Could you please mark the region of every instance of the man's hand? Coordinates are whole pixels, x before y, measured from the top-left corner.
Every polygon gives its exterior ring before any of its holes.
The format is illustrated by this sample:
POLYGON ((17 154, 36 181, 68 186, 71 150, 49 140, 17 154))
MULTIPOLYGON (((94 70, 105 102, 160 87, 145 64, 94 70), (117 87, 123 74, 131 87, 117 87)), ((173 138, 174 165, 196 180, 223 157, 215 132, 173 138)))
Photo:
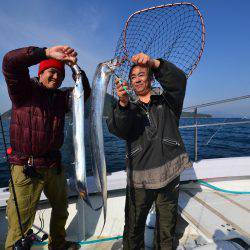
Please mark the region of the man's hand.
POLYGON ((58 45, 60 46, 56 46, 48 48, 45 51, 47 57, 50 58, 56 59, 64 62, 69 65, 75 64, 77 61, 77 52, 74 51, 74 49, 68 46, 64 46, 58 45))
POLYGON ((126 107, 128 104, 129 100, 127 92, 124 90, 123 85, 126 88, 128 88, 128 86, 126 82, 120 83, 121 79, 117 78, 115 80, 116 87, 116 91, 119 98, 119 103, 122 107, 126 107))
POLYGON ((132 60, 132 62, 139 65, 143 65, 148 66, 152 68, 158 68, 160 64, 160 61, 155 59, 153 59, 148 55, 143 53, 139 53, 139 54, 134 55, 131 60, 132 60))

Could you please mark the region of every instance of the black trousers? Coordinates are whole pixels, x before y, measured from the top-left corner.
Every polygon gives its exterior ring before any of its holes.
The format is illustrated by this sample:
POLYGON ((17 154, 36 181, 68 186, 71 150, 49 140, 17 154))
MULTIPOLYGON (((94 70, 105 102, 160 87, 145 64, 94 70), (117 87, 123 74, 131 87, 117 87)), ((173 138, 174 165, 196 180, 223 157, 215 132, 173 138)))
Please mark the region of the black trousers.
POLYGON ((156 221, 154 239, 154 250, 165 250, 174 249, 173 243, 178 212, 179 180, 179 176, 166 186, 160 189, 154 189, 132 188, 127 186, 126 193, 125 216, 125 223, 123 237, 123 250, 141 250, 145 248, 144 241, 144 236, 146 219, 153 202, 155 202, 156 214, 156 221))

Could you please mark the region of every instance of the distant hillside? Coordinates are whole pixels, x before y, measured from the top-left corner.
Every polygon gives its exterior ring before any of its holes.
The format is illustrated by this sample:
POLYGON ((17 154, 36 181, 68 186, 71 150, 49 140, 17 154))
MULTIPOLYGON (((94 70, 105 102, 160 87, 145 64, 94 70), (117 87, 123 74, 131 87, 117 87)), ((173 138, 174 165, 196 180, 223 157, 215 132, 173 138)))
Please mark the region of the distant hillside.
MULTIPOLYGON (((112 95, 108 94, 106 94, 106 97, 104 107, 104 116, 108 116, 108 115, 112 109, 112 104, 116 102, 116 100, 112 95)), ((181 118, 188 118, 193 117, 194 113, 192 112, 182 112, 181 118)), ((86 119, 89 115, 90 111, 90 99, 89 99, 86 104, 85 115, 86 119)), ((6 119, 10 118, 11 114, 11 110, 8 110, 8 111, 2 114, 2 118, 5 119, 6 119)), ((202 118, 210 118, 213 116, 209 114, 197 114, 197 117, 202 118)))
MULTIPOLYGON (((194 113, 192 112, 182 112, 181 117, 183 118, 187 118, 194 117, 194 113)), ((202 118, 210 118, 213 116, 209 114, 205 114, 199 113, 198 112, 197 117, 202 118)))
MULTIPOLYGON (((104 116, 107 116, 112 107, 112 103, 116 102, 116 100, 112 95, 108 94, 106 94, 105 104, 104 111, 104 116)), ((183 118, 187 118, 195 116, 193 112, 182 112, 181 117, 183 118)), ((210 118, 213 116, 209 114, 205 114, 199 113, 198 112, 197 117, 202 118, 210 118)))
POLYGON ((1 115, 2 119, 10 119, 11 115, 11 109, 7 111, 1 115))

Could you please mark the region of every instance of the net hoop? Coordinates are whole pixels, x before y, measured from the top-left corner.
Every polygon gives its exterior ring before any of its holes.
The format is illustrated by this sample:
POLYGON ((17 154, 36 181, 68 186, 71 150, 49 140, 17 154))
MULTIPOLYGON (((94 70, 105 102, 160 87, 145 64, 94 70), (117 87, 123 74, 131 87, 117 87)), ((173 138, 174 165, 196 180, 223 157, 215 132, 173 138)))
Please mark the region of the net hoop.
POLYGON ((181 2, 179 3, 175 3, 163 5, 156 6, 148 8, 147 8, 137 11, 130 15, 126 22, 125 27, 123 30, 124 42, 124 53, 126 56, 127 61, 128 59, 128 53, 126 43, 126 31, 129 23, 133 16, 137 15, 144 12, 149 12, 147 11, 158 9, 171 7, 185 5, 191 6, 197 13, 200 18, 200 19, 202 26, 202 38, 201 36, 202 41, 202 45, 197 59, 189 73, 187 74, 187 78, 188 77, 192 74, 194 70, 197 66, 200 60, 204 50, 205 44, 205 33, 206 33, 204 21, 203 17, 200 11, 197 6, 196 7, 193 3, 185 2, 181 2))

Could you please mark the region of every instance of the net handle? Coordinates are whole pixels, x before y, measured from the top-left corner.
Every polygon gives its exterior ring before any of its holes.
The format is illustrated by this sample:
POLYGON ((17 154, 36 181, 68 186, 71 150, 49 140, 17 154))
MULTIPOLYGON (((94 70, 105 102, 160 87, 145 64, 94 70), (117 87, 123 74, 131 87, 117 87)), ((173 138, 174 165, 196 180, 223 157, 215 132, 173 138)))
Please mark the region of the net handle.
POLYGON ((202 44, 201 49, 199 53, 198 57, 196 61, 193 65, 191 70, 190 71, 187 76, 187 78, 192 74, 194 70, 197 66, 199 62, 204 50, 205 40, 205 29, 204 20, 202 15, 197 6, 196 7, 193 3, 185 2, 181 2, 179 3, 175 3, 163 5, 156 6, 148 8, 147 8, 137 11, 130 15, 126 22, 125 27, 123 30, 123 34, 124 36, 123 41, 123 45, 124 53, 127 60, 129 60, 128 56, 128 52, 126 46, 126 32, 130 19, 135 15, 152 10, 157 9, 161 9, 176 6, 187 5, 193 7, 193 8, 197 13, 201 21, 202 27, 202 44))

